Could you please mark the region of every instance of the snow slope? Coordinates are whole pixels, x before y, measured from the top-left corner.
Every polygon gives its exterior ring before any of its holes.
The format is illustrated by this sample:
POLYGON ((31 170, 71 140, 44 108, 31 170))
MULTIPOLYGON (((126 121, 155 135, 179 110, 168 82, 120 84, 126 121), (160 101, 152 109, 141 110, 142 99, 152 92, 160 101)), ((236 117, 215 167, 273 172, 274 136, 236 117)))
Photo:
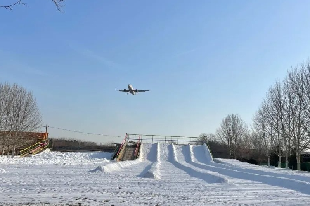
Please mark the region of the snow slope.
POLYGON ((23 158, 18 157, 10 158, 0 156, 0 205, 42 205, 46 204, 53 205, 65 204, 74 205, 193 205, 309 205, 310 199, 310 174, 305 172, 299 172, 282 169, 270 168, 243 163, 235 160, 221 159, 213 159, 206 145, 176 145, 158 143, 154 144, 142 144, 139 159, 131 161, 117 162, 110 159, 112 153, 95 152, 73 153, 64 153, 47 151, 31 157, 23 158))

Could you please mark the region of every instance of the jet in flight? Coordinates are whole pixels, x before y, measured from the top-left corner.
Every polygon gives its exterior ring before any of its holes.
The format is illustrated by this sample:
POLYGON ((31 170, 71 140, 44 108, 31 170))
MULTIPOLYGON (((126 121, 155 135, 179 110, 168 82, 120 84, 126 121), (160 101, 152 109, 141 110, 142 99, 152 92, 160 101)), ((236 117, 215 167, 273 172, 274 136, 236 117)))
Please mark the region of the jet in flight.
POLYGON ((129 92, 130 93, 133 95, 135 95, 139 92, 145 92, 150 90, 142 90, 134 89, 132 85, 130 84, 128 84, 128 89, 118 90, 121 92, 127 92, 127 96, 129 92))

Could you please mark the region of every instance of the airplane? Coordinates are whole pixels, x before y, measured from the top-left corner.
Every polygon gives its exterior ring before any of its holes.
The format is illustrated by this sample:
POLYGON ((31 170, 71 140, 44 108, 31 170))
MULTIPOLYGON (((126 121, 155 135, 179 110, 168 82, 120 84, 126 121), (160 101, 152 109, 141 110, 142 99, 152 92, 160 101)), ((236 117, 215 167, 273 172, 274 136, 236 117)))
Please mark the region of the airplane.
POLYGON ((128 89, 119 90, 117 91, 123 92, 127 92, 127 96, 129 92, 130 93, 133 95, 135 95, 139 92, 145 92, 150 90, 142 90, 134 89, 132 85, 130 84, 128 84, 128 89))

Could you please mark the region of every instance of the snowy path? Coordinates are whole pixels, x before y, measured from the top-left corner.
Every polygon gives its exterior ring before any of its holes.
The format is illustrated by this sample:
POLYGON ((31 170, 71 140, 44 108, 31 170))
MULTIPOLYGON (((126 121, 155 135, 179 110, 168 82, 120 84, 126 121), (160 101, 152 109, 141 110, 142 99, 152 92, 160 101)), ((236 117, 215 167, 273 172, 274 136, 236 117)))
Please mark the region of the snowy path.
POLYGON ((203 146, 192 146, 193 155, 194 159, 190 162, 193 166, 210 171, 217 172, 233 178, 235 178, 259 182, 273 186, 283 187, 289 189, 295 190, 310 195, 310 176, 309 174, 301 176, 295 172, 291 175, 283 173, 278 173, 271 169, 267 168, 263 169, 262 167, 243 163, 244 166, 232 166, 231 164, 223 163, 206 162, 202 155, 198 155, 203 153, 203 146), (244 168, 246 164, 249 168, 244 168))
MULTIPOLYGON (((247 170, 236 165, 230 167, 234 167, 233 169, 226 166, 225 163, 218 164, 211 161, 209 157, 206 158, 206 150, 205 146, 175 146, 178 159, 180 163, 188 167, 192 167, 193 169, 202 173, 210 173, 215 176, 219 176, 227 180, 227 182, 224 187, 222 185, 222 192, 227 192, 228 194, 232 191, 241 191, 233 195, 238 203, 247 203, 249 202, 257 204, 277 204, 281 205, 286 204, 291 205, 302 204, 306 205, 309 198, 309 196, 298 192, 299 191, 308 194, 310 187, 309 185, 304 185, 304 181, 299 181, 298 183, 299 187, 294 185, 295 180, 286 178, 287 184, 284 180, 280 184, 276 176, 272 176, 276 178, 268 180, 266 177, 272 178, 267 175, 273 173, 270 172, 259 170, 259 168, 268 170, 268 168, 257 167, 257 173, 251 173, 253 169, 247 170), (263 177, 259 176, 264 173, 263 177), (276 195, 277 199, 273 199, 276 195), (286 187, 293 190, 288 190, 286 187), (298 191, 294 191, 295 188, 298 191)), ((217 194, 212 194, 211 198, 218 198, 217 194)), ((240 163, 244 165, 250 165, 246 163, 240 163)), ((214 193, 211 188, 210 194, 214 193)), ((214 184, 210 187, 214 189, 214 184)), ((231 198, 229 195, 225 198, 231 198)), ((297 174, 292 177, 298 176, 297 174)), ((230 160, 226 161, 230 163, 230 160)), ((309 177, 309 173, 307 177, 309 177)))
POLYGON ((118 162, 109 160, 112 154, 99 152, 79 153, 73 153, 45 152, 29 158, 14 158, 0 157, 0 205, 22 204, 35 205, 45 204, 96 205, 222 205, 309 205, 310 199, 310 174, 282 169, 272 169, 244 163, 234 160, 218 159, 214 162, 205 146, 186 146, 162 144, 142 144, 140 159, 132 161, 118 162))

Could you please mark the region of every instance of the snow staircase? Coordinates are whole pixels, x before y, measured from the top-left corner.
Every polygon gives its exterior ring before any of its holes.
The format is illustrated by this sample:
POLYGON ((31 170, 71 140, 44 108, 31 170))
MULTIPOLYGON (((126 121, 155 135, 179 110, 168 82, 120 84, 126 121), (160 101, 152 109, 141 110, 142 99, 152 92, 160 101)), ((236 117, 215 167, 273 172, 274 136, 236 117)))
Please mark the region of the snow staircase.
POLYGON ((20 150, 20 157, 23 157, 37 154, 37 153, 41 152, 47 148, 48 144, 48 140, 47 139, 45 140, 39 141, 36 143, 30 146, 25 148, 25 149, 20 150))
POLYGON ((123 161, 129 160, 133 160, 135 159, 135 155, 134 155, 136 150, 136 146, 135 145, 133 146, 127 145, 125 149, 124 153, 121 159, 123 161))
POLYGON ((129 142, 128 141, 129 137, 127 133, 122 143, 118 146, 116 148, 113 155, 112 154, 111 160, 116 159, 116 161, 120 161, 133 160, 139 157, 140 153, 140 144, 141 146, 140 135, 137 143, 129 142))
POLYGON ((125 136, 125 137, 122 143, 120 144, 122 145, 117 146, 117 147, 114 154, 113 154, 111 158, 112 160, 115 159, 118 161, 120 161, 124 153, 126 146, 128 142, 128 137, 127 132, 125 136))

